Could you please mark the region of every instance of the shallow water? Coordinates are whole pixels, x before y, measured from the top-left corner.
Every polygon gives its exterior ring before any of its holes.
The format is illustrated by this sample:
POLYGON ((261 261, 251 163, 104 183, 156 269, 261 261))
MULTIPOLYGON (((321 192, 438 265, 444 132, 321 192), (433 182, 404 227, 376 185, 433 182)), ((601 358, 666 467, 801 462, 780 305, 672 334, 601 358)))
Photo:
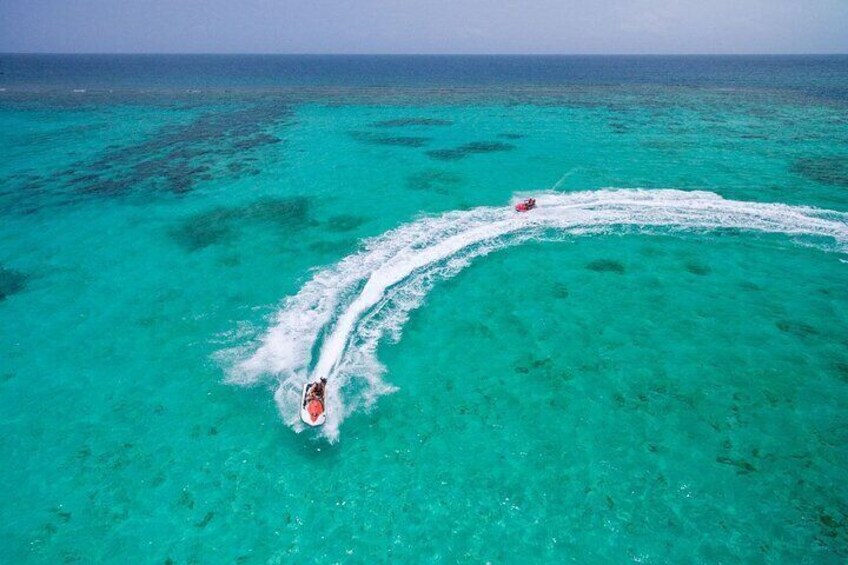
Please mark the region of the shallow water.
POLYGON ((619 60, 583 71, 528 65, 516 75, 508 61, 467 75, 421 70, 422 61, 370 65, 373 89, 330 66, 300 81, 251 66, 240 75, 167 72, 137 76, 131 84, 87 68, 68 78, 10 71, 0 99, 0 320, 0 449, 6 494, 0 507, 3 562, 107 561, 118 553, 151 562, 358 560, 381 554, 404 560, 511 562, 530 553, 540 560, 842 562, 848 552, 848 420, 848 292, 845 249, 848 149, 843 58, 790 63, 765 59, 740 67, 718 60, 696 72, 678 60, 666 61, 664 78, 619 60), (646 198, 675 207, 682 190, 726 207, 670 224, 645 222, 641 206, 615 207, 613 221, 573 224, 574 214, 557 208, 607 187, 645 190, 646 198), (333 425, 318 434, 289 428, 286 389, 318 372, 331 375, 333 425), (296 310, 298 296, 365 253, 399 249, 314 296, 324 308, 296 310), (517 220, 508 207, 516 196, 549 190, 528 226, 476 240, 468 232, 517 220), (363 277, 395 264, 395 276, 368 288, 363 277), (350 307, 369 289, 376 292, 361 311, 350 307), (351 330, 332 336, 347 311, 351 330), (429 253, 453 237, 455 251, 429 253))

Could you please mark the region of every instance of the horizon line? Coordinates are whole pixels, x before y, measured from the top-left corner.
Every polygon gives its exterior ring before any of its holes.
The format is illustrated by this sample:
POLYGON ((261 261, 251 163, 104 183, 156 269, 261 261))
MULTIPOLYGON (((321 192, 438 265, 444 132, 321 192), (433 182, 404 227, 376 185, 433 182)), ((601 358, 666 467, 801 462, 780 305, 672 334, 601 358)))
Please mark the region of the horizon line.
POLYGON ((697 52, 687 53, 543 53, 379 53, 353 53, 333 52, 327 53, 305 52, 160 52, 117 52, 95 51, 72 52, 46 51, 0 51, 0 56, 9 55, 47 55, 114 56, 260 56, 367 57, 711 57, 729 57, 746 56, 769 57, 792 56, 847 56, 848 52, 791 52, 769 53, 758 52, 714 53, 697 52))

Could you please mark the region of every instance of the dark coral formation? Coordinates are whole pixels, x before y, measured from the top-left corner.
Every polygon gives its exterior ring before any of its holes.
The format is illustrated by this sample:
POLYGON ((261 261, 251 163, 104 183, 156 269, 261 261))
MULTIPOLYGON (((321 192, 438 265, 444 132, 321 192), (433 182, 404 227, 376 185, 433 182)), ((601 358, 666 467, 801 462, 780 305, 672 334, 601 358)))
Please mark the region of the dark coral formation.
POLYGON ((27 279, 26 275, 14 270, 0 267, 0 303, 9 296, 21 292, 25 288, 27 279))
POLYGON ((195 499, 192 493, 185 487, 181 492, 178 501, 178 505, 185 508, 190 510, 194 508, 195 504, 195 499))
POLYGON ((553 359, 549 358, 537 359, 532 359, 529 364, 520 364, 515 366, 515 372, 522 374, 528 374, 534 371, 549 371, 553 366, 553 359))
POLYGON ((94 162, 85 166, 86 172, 82 175, 75 175, 68 180, 83 192, 111 196, 115 196, 140 188, 179 193, 190 191, 198 181, 211 179, 210 171, 219 159, 268 145, 279 143, 280 139, 263 131, 266 127, 286 120, 292 112, 287 108, 274 105, 263 105, 234 111, 203 114, 188 124, 166 126, 150 139, 141 143, 111 150, 94 162))
POLYGON ((341 255, 350 251, 354 246, 356 242, 354 239, 349 240, 345 239, 343 240, 322 240, 314 241, 308 244, 308 248, 315 253, 327 255, 341 255))
POLYGON ((565 284, 557 282, 558 283, 554 283, 551 294, 554 298, 559 299, 565 299, 569 297, 570 293, 568 288, 565 284))
POLYGON ((751 463, 742 459, 738 459, 722 456, 717 456, 716 462, 724 465, 728 465, 737 468, 737 474, 748 474, 757 470, 751 463))
POLYGON ((310 199, 306 197, 291 197, 289 198, 265 198, 243 207, 237 208, 233 211, 232 217, 237 220, 273 223, 284 229, 296 229, 307 225, 309 221, 309 215, 310 199))
POLYGON ((775 324, 780 331, 786 333, 793 335, 800 338, 805 338, 818 335, 819 331, 811 325, 804 322, 791 320, 779 320, 775 324))
POLYGON ((619 274, 625 274, 625 268, 623 264, 615 260, 603 259, 593 261, 589 262, 586 266, 586 269, 597 272, 609 272, 619 274))
POLYGON ((795 173, 817 182, 834 186, 848 187, 848 157, 844 156, 825 156, 827 157, 802 158, 795 161, 792 165, 790 170, 795 173))
POLYGON ((833 367, 842 382, 848 382, 848 361, 837 360, 833 362, 833 367))
POLYGON ((406 182, 407 187, 415 190, 432 191, 443 193, 447 193, 451 187, 461 184, 464 178, 457 174, 440 170, 430 169, 411 174, 407 177, 406 182))
POLYGON ((327 229, 336 232, 345 232, 352 231, 356 229, 368 220, 367 218, 361 216, 351 215, 338 215, 330 218, 327 223, 327 229))
POLYGON ((202 529, 204 528, 211 522, 215 515, 215 512, 209 510, 199 522, 195 524, 195 527, 202 529))
POLYGON ((609 126, 612 131, 617 134, 625 134, 630 132, 630 127, 622 122, 609 122, 609 126))
MULTIPOLYGON (((57 183, 66 204, 88 197, 114 198, 137 193, 185 194, 195 188, 198 183, 223 175, 243 174, 254 175, 258 173, 257 167, 246 165, 250 158, 244 156, 263 147, 281 143, 281 139, 269 133, 268 129, 288 122, 293 114, 288 107, 277 102, 267 102, 244 108, 204 113, 186 123, 165 125, 144 140, 126 145, 111 145, 91 160, 78 162, 64 170, 41 177, 22 178, 13 188, 17 195, 16 207, 28 210, 39 206, 44 186, 57 183)), ((56 193, 50 196, 56 202, 56 193)))
POLYGON ((508 143, 493 141, 495 142, 471 142, 452 149, 444 149, 427 151, 427 155, 432 158, 437 160, 450 161, 463 159, 471 155, 496 152, 510 151, 515 149, 514 145, 508 143))
POLYGON ((295 231, 309 224, 309 199, 301 197, 283 199, 263 199, 245 206, 233 208, 218 208, 189 217, 179 226, 171 231, 171 236, 181 245, 189 251, 196 251, 225 241, 234 235, 238 226, 245 222, 273 224, 285 230, 295 231))
POLYGON ((399 119, 394 119, 377 122, 372 125, 375 127, 391 128, 398 127, 423 126, 449 126, 454 123, 451 121, 442 119, 426 118, 401 118, 399 119))
POLYGON ((369 145, 409 147, 414 148, 422 147, 430 142, 432 139, 428 137, 416 136, 386 136, 360 131, 354 131, 349 134, 359 142, 369 145))
POLYGON ((744 290, 753 292, 757 292, 762 290, 761 286, 754 283, 746 280, 739 283, 740 288, 744 289, 744 290))
POLYGON ((700 263, 690 261, 686 263, 685 267, 688 272, 696 275, 703 276, 707 275, 711 273, 711 267, 707 266, 700 263))
POLYGON ((228 211, 219 209, 192 217, 185 221, 178 227, 170 231, 170 235, 182 246, 189 251, 196 251, 229 239, 233 232, 229 220, 228 211))

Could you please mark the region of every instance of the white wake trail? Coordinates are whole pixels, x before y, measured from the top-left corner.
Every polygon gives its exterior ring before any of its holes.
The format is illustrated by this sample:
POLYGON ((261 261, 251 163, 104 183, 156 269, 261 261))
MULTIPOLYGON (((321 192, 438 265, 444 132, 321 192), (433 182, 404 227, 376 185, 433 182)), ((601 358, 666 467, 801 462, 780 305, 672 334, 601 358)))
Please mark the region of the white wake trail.
POLYGON ((379 342, 387 336, 397 341, 410 312, 420 306, 435 282, 455 275, 477 257, 505 247, 556 234, 571 236, 627 230, 698 231, 733 229, 783 234, 810 239, 809 243, 845 254, 848 247, 848 214, 809 207, 727 200, 714 193, 671 190, 610 189, 562 194, 549 192, 537 195, 538 209, 519 215, 509 207, 485 207, 422 218, 364 242, 360 250, 332 266, 319 271, 296 295, 286 299, 267 333, 246 354, 240 354, 228 370, 230 382, 249 386, 268 378, 274 383, 276 403, 285 422, 296 430, 302 429, 298 408, 301 386, 309 380, 328 377, 327 418, 321 432, 331 441, 338 439, 340 423, 352 412, 371 405, 377 397, 394 389, 381 379, 385 372, 376 355, 379 342))

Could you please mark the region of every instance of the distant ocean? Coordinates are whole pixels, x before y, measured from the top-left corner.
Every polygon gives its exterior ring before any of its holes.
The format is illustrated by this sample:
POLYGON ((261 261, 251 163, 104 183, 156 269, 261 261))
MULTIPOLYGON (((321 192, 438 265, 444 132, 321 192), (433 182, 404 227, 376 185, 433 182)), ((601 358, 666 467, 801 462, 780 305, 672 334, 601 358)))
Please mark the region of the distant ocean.
POLYGON ((848 56, 618 57, 0 55, 0 484, 0 562, 288 563, 293 562, 689 562, 844 563, 848 557, 848 56), (296 413, 303 382, 328 377, 328 423, 305 431, 296 413), (512 206, 528 195, 538 198, 538 209, 521 215, 512 206))

